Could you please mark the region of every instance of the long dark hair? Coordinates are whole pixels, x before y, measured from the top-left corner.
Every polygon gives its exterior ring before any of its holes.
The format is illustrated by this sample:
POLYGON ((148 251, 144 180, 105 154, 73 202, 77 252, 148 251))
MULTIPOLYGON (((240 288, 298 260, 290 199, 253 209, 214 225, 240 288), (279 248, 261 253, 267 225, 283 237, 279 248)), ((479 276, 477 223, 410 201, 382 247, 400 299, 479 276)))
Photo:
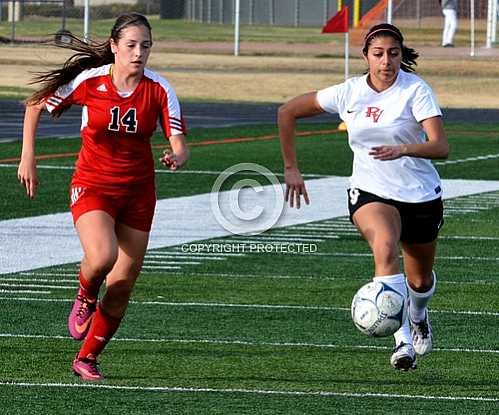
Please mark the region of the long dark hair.
POLYGON ((415 70, 414 66, 417 66, 416 60, 420 55, 413 49, 405 46, 403 36, 400 30, 395 26, 387 23, 383 23, 374 26, 369 30, 364 39, 364 46, 362 50, 363 54, 367 57, 368 50, 373 40, 379 37, 385 37, 387 36, 391 37, 400 43, 402 55, 401 69, 406 72, 414 72, 415 70))
MULTIPOLYGON (((87 43, 69 32, 64 34, 64 41, 58 41, 54 40, 49 42, 50 45, 72 50, 76 53, 66 60, 61 68, 45 72, 38 73, 29 84, 41 84, 41 88, 26 99, 26 105, 32 105, 39 104, 46 98, 55 92, 59 87, 68 83, 84 70, 97 67, 114 62, 114 55, 111 50, 111 38, 116 44, 122 36, 122 31, 129 26, 146 26, 151 36, 151 27, 147 19, 144 15, 137 13, 126 13, 120 15, 116 20, 111 32, 110 38, 105 43, 100 43, 91 41, 87 43)), ((66 107, 50 113, 54 118, 58 117, 70 107, 66 107)))

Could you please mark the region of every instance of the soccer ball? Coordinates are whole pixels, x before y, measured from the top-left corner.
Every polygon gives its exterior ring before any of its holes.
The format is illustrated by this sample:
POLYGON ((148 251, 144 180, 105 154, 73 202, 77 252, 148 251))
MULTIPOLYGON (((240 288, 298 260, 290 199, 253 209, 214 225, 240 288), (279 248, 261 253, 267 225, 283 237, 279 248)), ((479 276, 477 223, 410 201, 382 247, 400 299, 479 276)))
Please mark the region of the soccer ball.
POLYGON ((385 337, 393 334, 399 329, 407 317, 407 298, 403 294, 384 283, 376 281, 367 283, 359 289, 353 298, 351 308, 352 319, 356 327, 363 333, 369 336, 378 337, 385 337))

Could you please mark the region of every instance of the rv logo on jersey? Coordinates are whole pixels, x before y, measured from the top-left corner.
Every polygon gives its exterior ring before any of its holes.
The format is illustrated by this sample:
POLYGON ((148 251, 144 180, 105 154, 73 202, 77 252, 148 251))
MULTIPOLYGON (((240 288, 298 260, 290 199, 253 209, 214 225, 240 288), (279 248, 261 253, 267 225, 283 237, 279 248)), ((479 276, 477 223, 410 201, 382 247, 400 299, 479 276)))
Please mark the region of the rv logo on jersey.
POLYGON ((377 123, 380 117, 384 111, 380 108, 376 107, 370 107, 372 106, 368 107, 367 108, 366 113, 366 117, 368 118, 372 117, 374 123, 377 123))

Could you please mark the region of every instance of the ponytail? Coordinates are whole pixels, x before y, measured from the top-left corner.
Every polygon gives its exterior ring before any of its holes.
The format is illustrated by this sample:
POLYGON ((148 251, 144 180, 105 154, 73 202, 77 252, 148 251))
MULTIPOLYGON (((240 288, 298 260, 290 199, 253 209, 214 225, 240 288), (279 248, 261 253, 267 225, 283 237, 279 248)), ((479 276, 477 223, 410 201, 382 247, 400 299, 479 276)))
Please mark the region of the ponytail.
MULTIPOLYGON (((56 92, 58 88, 69 83, 83 71, 92 68, 96 68, 110 63, 114 63, 114 55, 111 49, 111 38, 116 44, 121 37, 121 33, 126 27, 133 26, 145 26, 151 34, 151 27, 146 17, 138 13, 127 13, 119 16, 116 21, 111 31, 111 36, 107 41, 102 43, 94 42, 85 42, 79 38, 70 33, 65 33, 63 36, 69 38, 70 42, 54 41, 47 42, 50 45, 76 52, 71 57, 67 59, 61 68, 44 72, 35 73, 34 77, 30 84, 41 84, 40 88, 26 99, 26 105, 33 105, 40 104, 48 97, 56 92)), ((65 107, 51 113, 52 117, 57 118, 70 107, 65 107)))

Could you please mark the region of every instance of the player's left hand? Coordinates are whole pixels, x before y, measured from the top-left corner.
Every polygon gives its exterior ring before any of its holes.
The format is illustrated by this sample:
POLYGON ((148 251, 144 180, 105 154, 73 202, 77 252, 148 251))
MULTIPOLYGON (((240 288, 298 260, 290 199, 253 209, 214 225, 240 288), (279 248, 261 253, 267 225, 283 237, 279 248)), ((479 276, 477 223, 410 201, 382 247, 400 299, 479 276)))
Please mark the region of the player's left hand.
POLYGON ((178 170, 180 168, 186 163, 188 159, 188 155, 183 153, 177 154, 167 151, 169 150, 164 150, 163 156, 159 160, 165 167, 172 171, 178 170))
POLYGON ((395 146, 380 146, 372 147, 369 153, 375 159, 384 161, 397 159, 405 155, 404 151, 405 145, 397 145, 395 146))

